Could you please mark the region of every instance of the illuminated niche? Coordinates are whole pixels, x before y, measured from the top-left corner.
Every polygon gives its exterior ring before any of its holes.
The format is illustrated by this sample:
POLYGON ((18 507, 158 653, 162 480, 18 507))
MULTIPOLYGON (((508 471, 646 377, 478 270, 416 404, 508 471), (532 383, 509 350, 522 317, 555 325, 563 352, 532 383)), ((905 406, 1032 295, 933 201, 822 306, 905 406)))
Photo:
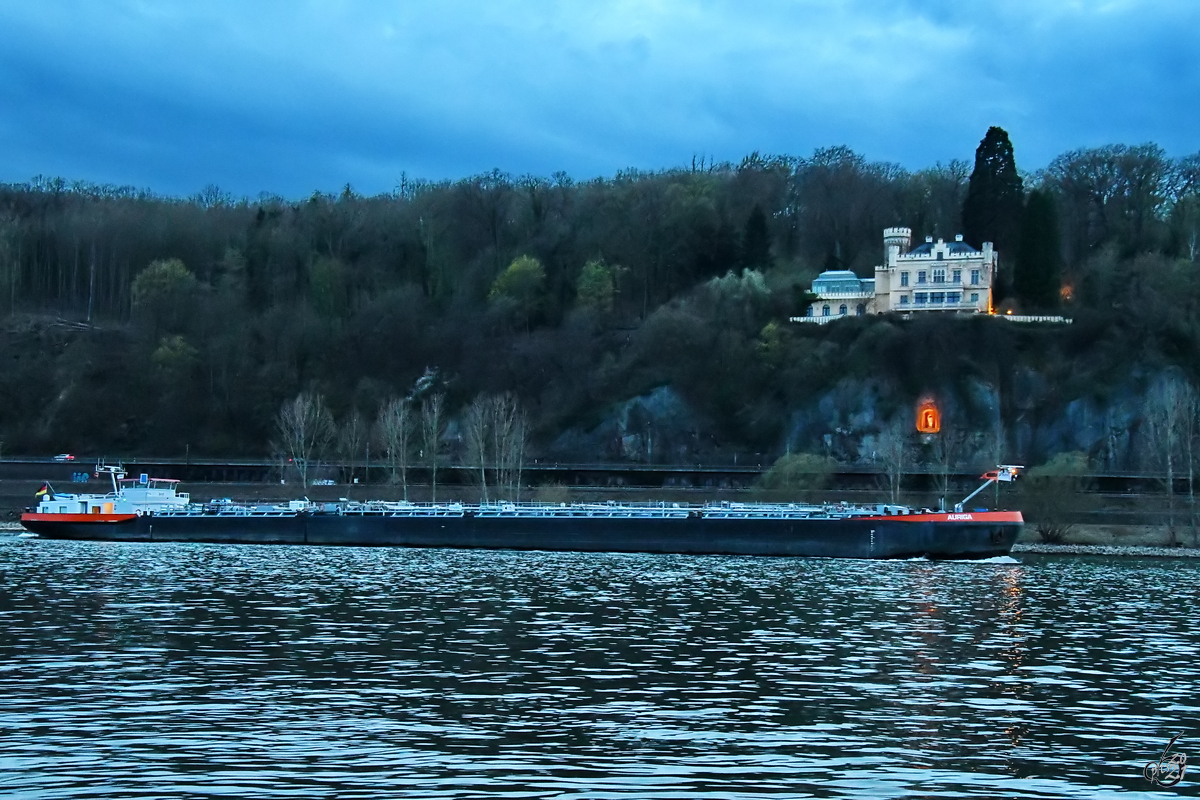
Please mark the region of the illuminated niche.
POLYGON ((940 432, 940 412, 936 404, 932 398, 926 398, 921 401, 917 411, 916 422, 917 429, 920 433, 927 434, 934 434, 940 432))

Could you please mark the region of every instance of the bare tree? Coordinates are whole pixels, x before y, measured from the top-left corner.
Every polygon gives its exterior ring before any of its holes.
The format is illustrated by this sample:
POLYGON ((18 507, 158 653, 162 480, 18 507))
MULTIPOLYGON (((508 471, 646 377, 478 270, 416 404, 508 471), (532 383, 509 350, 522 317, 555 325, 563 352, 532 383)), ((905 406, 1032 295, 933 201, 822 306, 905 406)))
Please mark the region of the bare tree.
POLYGON ((464 428, 467 441, 468 459, 474 469, 478 467, 484 502, 488 499, 488 474, 490 464, 491 478, 490 484, 497 497, 506 495, 514 500, 519 500, 524 457, 527 441, 527 421, 516 397, 511 392, 493 396, 478 395, 468 408, 464 417, 464 428))
POLYGON ((376 424, 377 434, 389 464, 392 482, 401 482, 404 500, 408 500, 407 483, 407 469, 415 423, 411 405, 408 400, 394 398, 381 405, 376 424))
POLYGON ((0 216, 0 279, 7 283, 9 299, 8 308, 9 314, 15 309, 16 284, 19 278, 19 260, 16 256, 16 248, 12 245, 16 239, 18 227, 16 219, 10 212, 0 216))
POLYGON ((935 470, 936 484, 944 509, 950 489, 950 476, 959 464, 965 443, 965 438, 959 430, 951 428, 945 428, 939 433, 934 435, 931 445, 931 456, 935 470))
POLYGON ((467 460, 473 469, 478 468, 481 491, 481 502, 488 502, 487 477, 488 451, 490 426, 490 415, 492 404, 486 395, 481 394, 476 396, 464 414, 464 433, 466 438, 467 460))
POLYGON ((506 393, 493 398, 491 404, 491 425, 493 441, 494 481, 498 488, 502 488, 508 491, 514 500, 519 499, 519 478, 523 456, 525 431, 524 416, 513 393, 506 393))
POLYGON ((310 470, 327 449, 334 435, 335 427, 332 417, 319 394, 303 393, 283 404, 277 417, 278 450, 286 455, 299 473, 304 490, 308 490, 310 470))
POLYGON ((1171 545, 1177 544, 1175 521, 1175 481, 1178 469, 1186 468, 1189 501, 1194 519, 1194 480, 1193 451, 1196 428, 1196 418, 1199 404, 1195 389, 1182 378, 1172 375, 1158 380, 1147 393, 1145 419, 1152 465, 1165 471, 1165 485, 1168 501, 1168 527, 1171 545))
MULTIPOLYGON (((985 472, 1004 462, 1004 456, 1006 448, 1006 435, 1003 418, 999 409, 993 424, 990 439, 991 462, 985 466, 985 472)), ((1000 481, 995 481, 993 487, 994 498, 993 503, 993 508, 999 507, 999 493, 1000 481)))
POLYGON ((878 441, 877 454, 882 463, 888 486, 890 498, 893 504, 898 503, 902 480, 911 466, 914 459, 913 435, 904 421, 898 419, 890 424, 881 434, 878 441))
POLYGON ((444 395, 437 393, 423 401, 421 408, 423 444, 423 451, 424 457, 430 468, 431 478, 431 502, 436 502, 436 483, 440 444, 444 426, 444 395))
POLYGON ((353 484, 358 456, 363 451, 368 439, 368 429, 357 409, 354 409, 338 431, 338 450, 349 466, 349 483, 353 484))

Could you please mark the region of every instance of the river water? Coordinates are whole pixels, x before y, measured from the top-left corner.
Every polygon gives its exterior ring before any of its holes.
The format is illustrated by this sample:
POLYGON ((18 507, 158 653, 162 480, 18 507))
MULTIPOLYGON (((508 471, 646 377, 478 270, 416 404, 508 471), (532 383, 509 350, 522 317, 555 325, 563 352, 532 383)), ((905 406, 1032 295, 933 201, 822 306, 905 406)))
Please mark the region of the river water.
POLYGON ((435 798, 1150 797, 1197 794, 1191 774, 1175 790, 1154 789, 1141 775, 1175 733, 1185 733, 1176 748, 1200 760, 1200 633, 1192 623, 1200 596, 1200 566, 1192 560, 1022 556, 1002 563, 867 562, 835 560, 161 544, 70 543, 0 536, 0 795, 22 798, 144 797, 435 798))

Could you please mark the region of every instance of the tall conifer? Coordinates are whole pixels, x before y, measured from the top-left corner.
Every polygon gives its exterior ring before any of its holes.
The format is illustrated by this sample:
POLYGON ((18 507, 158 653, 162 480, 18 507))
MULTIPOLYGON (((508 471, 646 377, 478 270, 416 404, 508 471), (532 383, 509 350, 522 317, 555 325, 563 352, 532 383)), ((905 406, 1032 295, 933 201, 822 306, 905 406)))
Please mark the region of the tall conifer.
POLYGON ((987 132, 976 151, 974 168, 969 180, 968 191, 962 210, 963 235, 967 242, 978 249, 986 241, 992 241, 1001 257, 1013 258, 1018 243, 1024 196, 1023 183, 1016 169, 1012 146, 1007 132, 993 125, 987 132))

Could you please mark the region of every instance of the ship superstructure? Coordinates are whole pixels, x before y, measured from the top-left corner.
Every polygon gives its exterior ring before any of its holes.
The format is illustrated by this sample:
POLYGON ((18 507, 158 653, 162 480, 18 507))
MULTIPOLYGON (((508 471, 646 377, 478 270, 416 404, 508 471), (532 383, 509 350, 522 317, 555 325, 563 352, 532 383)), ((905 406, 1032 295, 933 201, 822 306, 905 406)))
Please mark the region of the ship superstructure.
POLYGON ((131 479, 120 466, 99 464, 95 470, 95 478, 106 476, 111 480, 112 491, 105 493, 57 493, 46 483, 34 513, 41 515, 135 515, 160 511, 186 508, 190 503, 190 494, 178 492, 179 480, 152 478, 145 474, 131 479))

